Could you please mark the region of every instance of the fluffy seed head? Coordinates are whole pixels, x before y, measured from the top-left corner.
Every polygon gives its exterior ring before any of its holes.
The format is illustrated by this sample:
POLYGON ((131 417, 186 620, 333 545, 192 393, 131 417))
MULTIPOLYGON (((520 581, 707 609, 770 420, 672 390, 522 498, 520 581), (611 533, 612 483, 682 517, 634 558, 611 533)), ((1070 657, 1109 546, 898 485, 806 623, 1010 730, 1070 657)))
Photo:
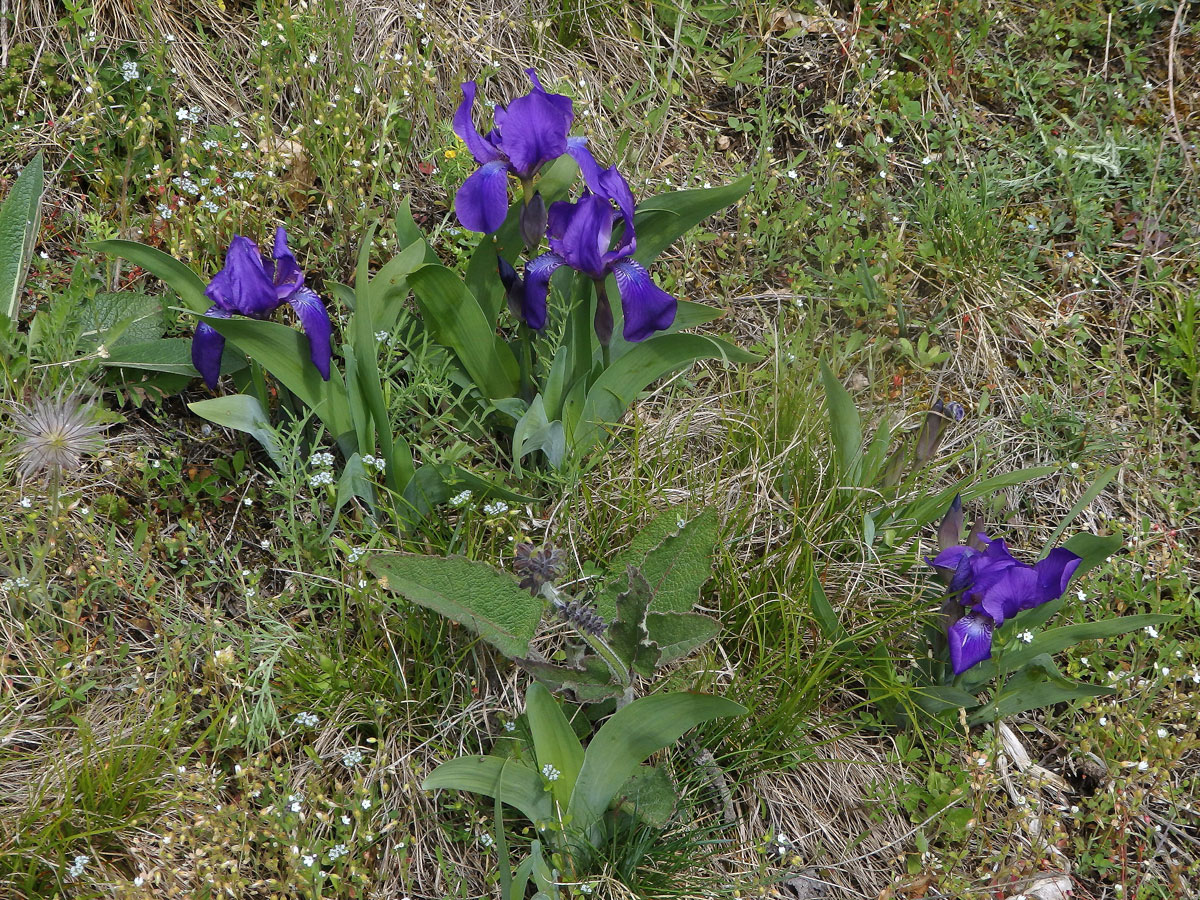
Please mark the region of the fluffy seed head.
POLYGON ((47 398, 38 398, 27 407, 9 405, 7 409, 10 420, 9 426, 17 441, 18 473, 22 481, 40 473, 48 478, 79 469, 84 457, 98 451, 103 443, 102 433, 109 426, 96 420, 96 408, 77 394, 47 398))

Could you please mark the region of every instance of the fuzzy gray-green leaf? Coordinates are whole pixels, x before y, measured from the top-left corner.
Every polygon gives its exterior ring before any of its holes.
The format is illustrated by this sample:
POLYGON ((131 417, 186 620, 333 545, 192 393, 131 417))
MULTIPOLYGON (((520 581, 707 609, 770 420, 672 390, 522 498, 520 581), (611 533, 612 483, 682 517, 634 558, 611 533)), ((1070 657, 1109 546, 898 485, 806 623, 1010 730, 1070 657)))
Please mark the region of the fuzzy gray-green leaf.
POLYGON ((367 561, 367 568, 379 578, 382 587, 471 629, 506 655, 515 658, 526 656, 543 612, 543 604, 520 588, 512 578, 483 563, 459 557, 376 554, 367 561))

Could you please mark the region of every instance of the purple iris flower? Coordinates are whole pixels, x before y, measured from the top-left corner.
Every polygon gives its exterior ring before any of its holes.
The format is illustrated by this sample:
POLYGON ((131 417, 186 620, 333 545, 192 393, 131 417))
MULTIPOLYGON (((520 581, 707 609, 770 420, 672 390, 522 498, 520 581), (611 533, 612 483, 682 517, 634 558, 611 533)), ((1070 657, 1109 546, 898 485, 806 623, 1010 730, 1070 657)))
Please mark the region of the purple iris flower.
MULTIPOLYGON (((227 252, 224 268, 215 275, 204 292, 213 304, 204 315, 228 319, 234 314, 265 320, 283 303, 290 304, 310 342, 310 358, 324 380, 329 380, 331 357, 331 323, 320 297, 304 284, 304 276, 294 256, 288 248, 286 230, 278 227, 271 256, 261 253, 258 246, 246 237, 235 235, 227 252)), ((216 388, 225 338, 207 323, 202 321, 197 326, 192 346, 192 362, 210 388, 216 388)))
MULTIPOLYGON (((944 574, 950 574, 949 591, 967 611, 948 627, 948 641, 951 664, 956 675, 991 657, 991 646, 994 629, 1020 612, 1036 607, 1062 596, 1081 561, 1079 556, 1064 548, 1057 548, 1032 566, 1014 559, 1002 539, 987 539, 977 525, 968 544, 947 547, 929 562, 944 574)), ((961 507, 959 503, 957 520, 961 523, 961 507)), ((952 506, 947 519, 954 515, 956 508, 952 506)))
POLYGON ((455 196, 455 209, 461 225, 472 232, 492 233, 502 225, 508 212, 508 174, 515 174, 525 186, 527 199, 533 208, 532 219, 540 219, 544 214, 544 205, 539 208, 529 193, 533 178, 544 165, 568 152, 584 168, 595 169, 596 165, 586 147, 586 139, 567 135, 574 118, 571 99, 564 95, 547 93, 542 87, 533 69, 527 69, 533 88, 529 93, 510 102, 507 107, 495 107, 493 114, 494 128, 485 135, 479 133, 471 116, 478 87, 473 80, 462 84, 463 98, 452 121, 453 131, 464 141, 480 168, 466 179, 455 196))
POLYGON ((537 331, 544 327, 546 319, 546 302, 550 278, 560 266, 566 265, 592 278, 597 286, 596 331, 601 343, 607 347, 611 338, 613 318, 603 284, 607 276, 613 274, 620 296, 624 319, 623 336, 629 342, 642 341, 656 331, 665 330, 673 323, 677 308, 677 300, 655 285, 646 269, 632 259, 637 246, 633 222, 635 202, 628 184, 614 166, 601 171, 593 161, 590 166, 580 163, 588 188, 576 203, 558 202, 551 205, 548 215, 549 252, 534 259, 526 265, 524 305, 527 323, 537 331), (615 246, 610 249, 613 233, 618 223, 624 228, 615 246))

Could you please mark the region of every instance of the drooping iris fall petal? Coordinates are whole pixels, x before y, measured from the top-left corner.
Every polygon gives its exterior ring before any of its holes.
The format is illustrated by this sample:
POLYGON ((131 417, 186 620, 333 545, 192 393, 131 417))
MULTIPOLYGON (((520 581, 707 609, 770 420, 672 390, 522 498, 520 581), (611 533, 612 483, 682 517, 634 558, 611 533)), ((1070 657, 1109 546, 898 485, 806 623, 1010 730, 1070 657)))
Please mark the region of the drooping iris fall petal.
POLYGON ((622 332, 626 341, 637 342, 644 340, 655 332, 667 329, 674 321, 678 305, 677 300, 654 283, 648 271, 632 260, 624 260, 613 266, 613 274, 620 294, 624 320, 622 332))
POLYGON ((508 210, 508 166, 503 160, 495 160, 484 165, 466 179, 455 195, 455 210, 460 223, 467 230, 490 234, 500 228, 506 218, 508 210))
MULTIPOLYGON (((206 322, 200 321, 197 325, 191 349, 192 363, 210 389, 216 388, 220 370, 221 359, 226 339, 206 322)), ((230 313, 214 305, 204 314, 211 317, 230 318, 230 313)))
POLYGON ((955 674, 960 675, 978 663, 990 658, 994 625, 988 615, 974 612, 957 620, 948 628, 948 646, 951 664, 955 674))

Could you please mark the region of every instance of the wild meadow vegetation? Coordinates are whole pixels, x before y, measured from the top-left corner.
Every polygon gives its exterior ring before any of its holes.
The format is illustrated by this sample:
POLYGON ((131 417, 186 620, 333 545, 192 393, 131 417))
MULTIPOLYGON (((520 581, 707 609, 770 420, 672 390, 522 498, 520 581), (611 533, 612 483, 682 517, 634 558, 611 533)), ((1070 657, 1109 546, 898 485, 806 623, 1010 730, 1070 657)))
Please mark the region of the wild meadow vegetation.
POLYGON ((1186 4, 913 0, 880 3, 402 2, 14 0, 0 7, 0 452, 5 460, 0 509, 0 896, 19 898, 938 898, 1189 898, 1200 893, 1200 467, 1199 14, 1186 4))

